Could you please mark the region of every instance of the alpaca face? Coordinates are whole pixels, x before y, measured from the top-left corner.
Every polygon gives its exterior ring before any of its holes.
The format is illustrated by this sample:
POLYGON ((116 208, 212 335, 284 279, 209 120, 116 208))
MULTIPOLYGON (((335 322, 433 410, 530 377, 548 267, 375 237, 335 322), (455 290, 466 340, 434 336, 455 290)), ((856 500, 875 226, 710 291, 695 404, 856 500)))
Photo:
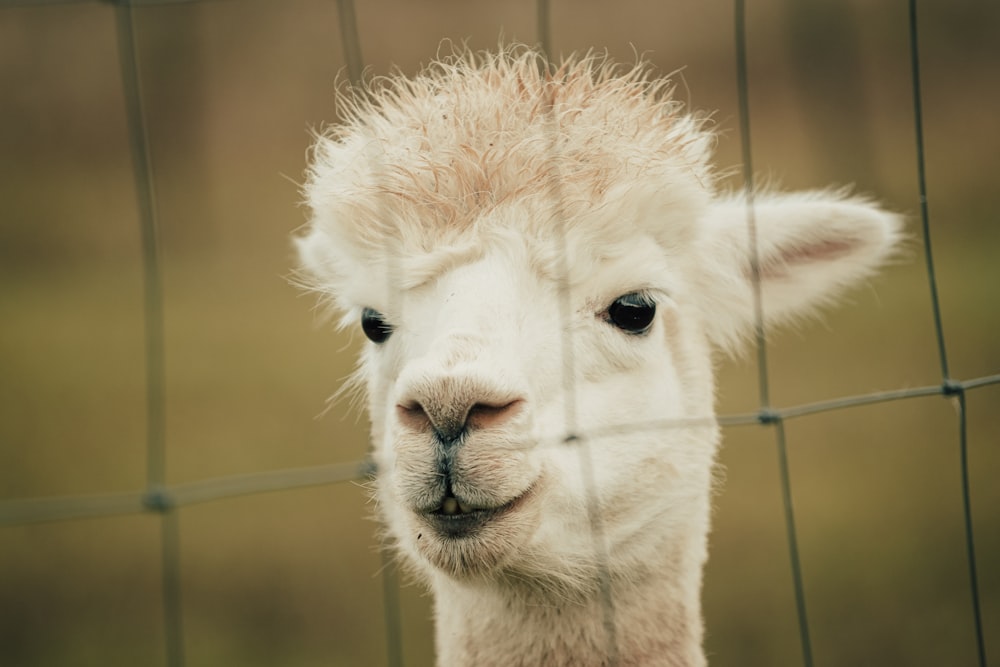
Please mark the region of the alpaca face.
POLYGON ((359 369, 371 416, 379 511, 403 555, 432 579, 490 582, 566 598, 593 592, 601 576, 636 586, 652 568, 677 573, 682 595, 694 609, 707 537, 711 472, 719 434, 713 418, 712 353, 739 349, 757 325, 754 303, 758 286, 765 327, 821 304, 880 265, 898 239, 898 220, 867 201, 831 191, 793 195, 757 193, 752 207, 755 235, 749 234, 747 202, 717 194, 708 160, 712 137, 670 97, 668 83, 649 80, 642 65, 626 72, 592 59, 569 61, 551 73, 536 53, 515 50, 479 58, 465 54, 434 65, 412 81, 397 77, 366 96, 345 100, 346 122, 318 140, 305 193, 313 217, 297 245, 307 283, 344 313, 344 325, 360 327, 370 339, 359 369))
MULTIPOLYGON (((415 288, 396 292, 396 300, 368 311, 372 342, 364 356, 379 473, 378 498, 393 535, 414 561, 459 578, 516 576, 522 579, 542 578, 566 588, 592 582, 598 558, 593 532, 593 512, 610 519, 602 537, 615 553, 635 551, 631 538, 653 520, 700 521, 716 439, 711 419, 711 374, 707 347, 697 344, 697 325, 683 316, 682 279, 655 240, 641 234, 615 245, 564 257, 564 278, 537 256, 540 250, 583 246, 560 238, 553 232, 541 238, 498 237, 478 240, 479 253, 415 288), (668 432, 617 431, 672 418, 700 418, 702 423, 668 432)), ((498 212, 513 219, 527 211, 498 212)))

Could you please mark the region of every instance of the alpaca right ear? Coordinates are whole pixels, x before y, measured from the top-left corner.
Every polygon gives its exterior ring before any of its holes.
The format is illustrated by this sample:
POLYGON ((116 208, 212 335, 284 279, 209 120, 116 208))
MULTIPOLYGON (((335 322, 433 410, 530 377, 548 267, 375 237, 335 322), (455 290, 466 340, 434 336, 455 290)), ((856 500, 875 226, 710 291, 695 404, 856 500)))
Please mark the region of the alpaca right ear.
POLYGON ((743 198, 726 198, 714 202, 707 217, 702 259, 706 283, 700 285, 709 337, 717 344, 729 349, 752 334, 755 326, 754 280, 759 278, 762 310, 765 326, 779 324, 832 300, 847 288, 873 273, 890 255, 900 240, 901 218, 869 201, 834 192, 757 195, 751 210, 743 198), (751 214, 756 232, 756 276, 753 267, 754 254, 750 230, 751 214))

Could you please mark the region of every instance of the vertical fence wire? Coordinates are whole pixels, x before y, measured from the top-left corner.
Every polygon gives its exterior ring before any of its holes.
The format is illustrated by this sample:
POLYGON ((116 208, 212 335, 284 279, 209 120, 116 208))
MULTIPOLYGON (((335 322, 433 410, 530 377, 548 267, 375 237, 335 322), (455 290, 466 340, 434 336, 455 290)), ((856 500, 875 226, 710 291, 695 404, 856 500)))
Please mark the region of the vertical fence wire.
MULTIPOLYGON (((561 350, 563 399, 565 436, 563 444, 576 447, 586 498, 586 506, 596 567, 597 584, 602 604, 602 619, 609 665, 618 664, 618 645, 615 606, 611 588, 610 558, 598 495, 590 440, 579 433, 576 376, 576 363, 572 322, 573 313, 568 245, 568 232, 566 216, 562 206, 564 200, 559 157, 561 153, 556 104, 553 91, 546 117, 548 140, 548 157, 550 164, 546 186, 549 200, 555 207, 555 237, 560 246, 557 250, 558 263, 557 270, 561 350)), ((550 72, 554 69, 547 53, 543 54, 545 70, 550 72)), ((551 94, 543 89, 542 96, 551 94)))
POLYGON ((363 71, 363 62, 356 16, 353 0, 337 0, 338 16, 343 49, 348 71, 348 75, 352 84, 356 86, 361 83, 363 71))
MULTIPOLYGON (((558 157, 560 152, 557 112, 554 99, 549 101, 549 111, 546 117, 549 139, 548 150, 551 167, 547 181, 548 198, 557 208, 556 221, 557 227, 555 235, 561 246, 558 250, 559 312, 562 329, 560 338, 563 375, 565 437, 563 445, 577 447, 581 474, 586 492, 586 506, 596 566, 597 582, 603 616, 602 621, 609 665, 617 665, 619 654, 615 605, 611 590, 610 558, 598 495, 590 440, 579 433, 575 374, 576 370, 574 343, 572 333, 572 304, 567 242, 567 222, 561 208, 563 197, 558 157)), ((538 43, 542 58, 542 71, 554 72, 551 29, 551 5, 549 0, 536 0, 536 27, 538 43)))
POLYGON ((152 490, 165 484, 165 354, 163 293, 153 168, 141 87, 133 8, 130 2, 124 1, 116 4, 117 32, 123 91, 125 99, 133 172, 141 228, 145 333, 147 432, 147 484, 152 490))
POLYGON ((967 406, 965 390, 960 390, 955 397, 959 421, 959 448, 964 527, 972 610, 979 667, 986 667, 986 658, 985 639, 982 620, 974 539, 968 459, 967 406))
POLYGON ((762 294, 759 250, 754 202, 755 188, 751 144, 746 9, 744 0, 735 0, 734 17, 739 116, 741 136, 741 156, 743 163, 744 189, 748 230, 758 372, 759 401, 760 405, 759 422, 773 426, 779 471, 779 479, 791 573, 795 599, 801 650, 805 667, 812 667, 813 661, 807 610, 798 543, 784 424, 781 418, 771 410, 766 335, 762 294))
POLYGON ((183 614, 180 577, 180 531, 179 512, 175 509, 163 513, 161 517, 162 571, 163 606, 166 662, 168 667, 183 667, 185 663, 185 650, 183 631, 183 614))
POLYGON ((536 22, 537 38, 540 50, 545 57, 551 61, 553 56, 552 49, 551 14, 551 5, 550 0, 537 0, 536 7, 536 22))
POLYGON ((985 639, 983 629, 979 591, 968 461, 967 412, 965 389, 951 379, 950 374, 931 241, 927 188, 919 49, 918 9, 916 0, 908 0, 908 20, 917 174, 917 180, 924 254, 944 395, 954 397, 959 421, 959 458, 964 528, 972 614, 975 633, 978 663, 982 667, 986 666, 985 639))
POLYGON ((161 268, 152 159, 141 86, 134 13, 131 3, 126 0, 116 3, 116 24, 120 64, 141 230, 143 267, 147 414, 147 493, 144 503, 148 509, 161 513, 161 564, 165 646, 168 667, 182 667, 184 663, 184 650, 180 576, 179 519, 166 492, 166 406, 164 311, 161 268))
POLYGON ((921 80, 918 37, 917 6, 916 0, 908 0, 909 10, 909 37, 911 66, 918 191, 925 262, 942 377, 944 382, 948 384, 950 377, 936 277, 933 259, 929 220, 929 210, 927 192, 923 122, 921 80))
POLYGON ((791 483, 791 477, 788 460, 784 420, 776 419, 773 424, 777 453, 781 494, 790 564, 803 662, 804 667, 812 667, 813 658, 800 556, 799 552, 791 483))
MULTIPOLYGON (((386 648, 387 666, 392 667, 402 667, 404 663, 402 640, 402 625, 400 597, 399 593, 400 583, 389 545, 382 545, 380 551, 382 562, 380 570, 382 582, 383 619, 386 635, 386 648)), ((337 0, 338 15, 343 52, 347 65, 349 79, 356 93, 363 91, 363 71, 364 65, 359 30, 353 0, 337 0)), ((393 296, 391 282, 393 267, 387 267, 386 282, 388 295, 393 296)), ((393 253, 388 252, 386 256, 393 257, 393 253)))
POLYGON ((387 548, 383 547, 380 551, 382 561, 383 611, 386 630, 386 641, 387 663, 388 667, 400 667, 404 664, 401 637, 402 629, 400 607, 400 582, 396 570, 396 565, 390 552, 387 548))
POLYGON ((762 410, 768 410, 770 405, 767 345, 762 302, 759 255, 755 209, 755 187, 752 155, 749 98, 748 54, 745 4, 744 0, 735 0, 734 15, 738 107, 744 182, 743 191, 745 199, 749 249, 756 348, 758 369, 759 401, 762 410))

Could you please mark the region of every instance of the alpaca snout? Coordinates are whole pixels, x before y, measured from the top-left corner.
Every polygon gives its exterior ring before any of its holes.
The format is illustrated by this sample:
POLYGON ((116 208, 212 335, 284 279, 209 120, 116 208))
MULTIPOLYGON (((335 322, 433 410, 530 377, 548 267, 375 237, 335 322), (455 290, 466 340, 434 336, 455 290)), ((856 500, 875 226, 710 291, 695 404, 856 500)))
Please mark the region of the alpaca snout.
POLYGON ((405 427, 417 431, 429 431, 442 446, 448 447, 456 443, 469 431, 485 428, 501 427, 513 420, 521 410, 524 403, 522 397, 509 400, 502 399, 496 402, 477 401, 469 405, 458 404, 440 405, 429 403, 429 408, 419 401, 410 401, 396 406, 398 418, 405 427))
POLYGON ((525 443, 532 407, 526 392, 516 390, 514 384, 503 381, 498 373, 474 372, 469 368, 464 372, 403 374, 395 403, 393 448, 403 495, 417 514, 464 515, 463 508, 473 509, 496 508, 523 494, 537 476, 536 465, 525 443))
POLYGON ((442 446, 449 447, 457 443, 470 431, 488 429, 502 429, 512 424, 524 409, 526 401, 522 393, 513 391, 494 382, 480 378, 458 375, 444 375, 438 377, 421 379, 412 383, 402 394, 396 405, 396 415, 401 427, 412 432, 429 433, 442 446))

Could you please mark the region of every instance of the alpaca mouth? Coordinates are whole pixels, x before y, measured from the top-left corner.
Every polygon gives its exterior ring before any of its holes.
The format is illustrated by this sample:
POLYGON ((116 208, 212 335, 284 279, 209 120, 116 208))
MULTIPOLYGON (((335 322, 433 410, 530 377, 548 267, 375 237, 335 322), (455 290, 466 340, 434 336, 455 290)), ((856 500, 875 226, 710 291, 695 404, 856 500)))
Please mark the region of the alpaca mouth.
POLYGON ((521 494, 501 505, 493 507, 478 507, 468 504, 454 496, 450 489, 442 500, 440 506, 435 509, 422 514, 423 520, 444 537, 458 539, 473 536, 490 523, 514 511, 526 501, 533 493, 536 485, 532 484, 521 494))
POLYGON ((467 505, 453 496, 450 495, 444 499, 440 507, 436 512, 446 516, 452 516, 460 514, 469 514, 477 510, 471 506, 467 505))

